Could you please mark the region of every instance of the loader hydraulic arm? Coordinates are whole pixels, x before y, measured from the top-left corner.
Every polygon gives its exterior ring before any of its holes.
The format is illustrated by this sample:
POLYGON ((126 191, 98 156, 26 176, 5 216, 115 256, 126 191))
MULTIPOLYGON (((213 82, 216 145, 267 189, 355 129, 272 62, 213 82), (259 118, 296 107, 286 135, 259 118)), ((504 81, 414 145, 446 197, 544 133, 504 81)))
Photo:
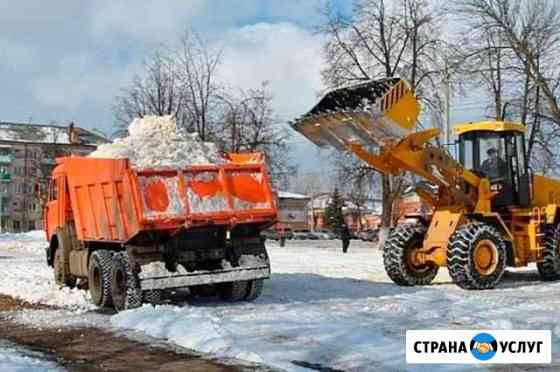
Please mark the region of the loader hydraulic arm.
POLYGON ((408 171, 423 178, 431 184, 437 186, 437 191, 422 183, 416 186, 416 191, 423 200, 434 206, 459 205, 463 206, 466 210, 482 212, 489 209, 489 204, 485 203, 490 201, 493 196, 489 189, 489 185, 487 180, 478 176, 465 168, 451 157, 445 149, 431 145, 428 141, 438 136, 440 129, 431 129, 413 133, 394 143, 388 143, 381 147, 379 153, 375 154, 367 150, 361 143, 348 143, 348 150, 381 173, 385 174, 398 175, 408 171))

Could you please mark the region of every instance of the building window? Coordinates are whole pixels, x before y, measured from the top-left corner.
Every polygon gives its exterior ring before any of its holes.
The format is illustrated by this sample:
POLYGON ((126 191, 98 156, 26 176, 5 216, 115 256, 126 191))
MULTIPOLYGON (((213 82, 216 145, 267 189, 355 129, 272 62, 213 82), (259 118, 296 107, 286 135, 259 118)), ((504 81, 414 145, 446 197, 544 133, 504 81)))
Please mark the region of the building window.
POLYGON ((16 220, 14 220, 13 223, 13 229, 17 231, 19 231, 21 226, 20 223, 20 221, 16 220))

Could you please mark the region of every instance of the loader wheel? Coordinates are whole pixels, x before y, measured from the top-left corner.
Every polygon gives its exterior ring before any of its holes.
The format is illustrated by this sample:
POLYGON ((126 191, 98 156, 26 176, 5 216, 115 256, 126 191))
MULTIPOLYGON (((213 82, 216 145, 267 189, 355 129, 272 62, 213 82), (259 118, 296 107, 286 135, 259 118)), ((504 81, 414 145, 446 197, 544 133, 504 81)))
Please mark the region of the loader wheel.
POLYGON ((384 245, 383 252, 383 259, 386 272, 393 282, 402 286, 427 285, 431 283, 437 274, 439 267, 433 263, 418 263, 415 259, 415 253, 422 246, 426 231, 426 227, 419 225, 401 225, 393 230, 384 245))
POLYGON ((112 306, 111 289, 111 283, 110 279, 111 273, 112 253, 106 250, 97 250, 92 253, 89 260, 88 273, 88 284, 93 303, 97 306, 104 308, 112 306))
POLYGON ((247 294, 248 282, 246 281, 239 281, 235 282, 221 283, 217 285, 218 294, 221 299, 225 301, 231 302, 235 302, 244 300, 247 294))
POLYGON ((506 267, 506 243, 503 239, 499 231, 493 227, 482 223, 474 222, 460 227, 450 238, 447 259, 448 270, 453 282, 463 289, 490 289, 495 287, 501 279, 506 267))
POLYGON ((542 261, 537 263, 538 270, 543 280, 548 281, 560 280, 560 225, 556 227, 549 225, 545 228, 544 239, 543 237, 542 261))
POLYGON ((113 256, 111 275, 111 283, 113 303, 116 311, 121 311, 140 307, 142 303, 142 293, 139 279, 137 274, 131 266, 129 257, 126 252, 119 252, 113 256))
POLYGON ((54 275, 56 284, 62 287, 67 286, 65 287, 75 288, 77 280, 75 276, 65 273, 63 262, 63 255, 62 248, 56 248, 53 263, 54 275))
POLYGON ((262 292, 264 281, 263 279, 255 279, 257 280, 252 280, 248 282, 246 294, 245 299, 247 301, 252 301, 258 298, 262 293, 262 292))
POLYGON ((159 289, 156 289, 152 290, 148 290, 143 292, 143 302, 148 303, 154 305, 158 305, 163 303, 163 290, 159 289))

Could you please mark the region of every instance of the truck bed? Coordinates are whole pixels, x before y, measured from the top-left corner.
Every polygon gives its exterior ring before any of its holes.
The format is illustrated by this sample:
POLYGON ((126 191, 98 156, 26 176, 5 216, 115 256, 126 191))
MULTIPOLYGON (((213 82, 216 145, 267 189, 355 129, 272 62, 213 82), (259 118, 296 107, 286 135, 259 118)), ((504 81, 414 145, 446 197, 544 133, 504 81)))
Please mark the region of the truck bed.
POLYGON ((276 219, 276 206, 265 166, 259 154, 245 155, 234 155, 229 157, 224 164, 191 166, 184 169, 133 169, 127 159, 105 159, 81 157, 60 158, 57 170, 66 172, 68 181, 67 187, 70 198, 67 208, 72 208, 78 239, 84 241, 128 242, 141 232, 210 226, 233 226, 249 223, 265 223, 276 219))

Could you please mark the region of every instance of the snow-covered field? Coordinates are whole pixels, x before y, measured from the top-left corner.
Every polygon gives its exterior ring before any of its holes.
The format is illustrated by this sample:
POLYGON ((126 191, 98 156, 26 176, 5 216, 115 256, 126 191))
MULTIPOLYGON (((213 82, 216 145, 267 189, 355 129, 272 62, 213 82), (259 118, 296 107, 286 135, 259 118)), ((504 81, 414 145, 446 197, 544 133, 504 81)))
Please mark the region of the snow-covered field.
MULTIPOLYGON (((268 246, 274 273, 272 279, 266 282, 263 295, 253 303, 227 304, 212 300, 189 300, 184 303, 154 307, 148 305, 112 316, 109 322, 115 327, 142 331, 151 336, 218 357, 230 357, 259 362, 291 371, 306 370, 302 366, 312 364, 337 369, 362 371, 412 369, 405 362, 404 354, 405 330, 411 329, 551 329, 553 333, 553 362, 560 357, 560 283, 542 283, 534 267, 508 272, 499 288, 489 291, 464 291, 452 284, 446 270, 441 270, 434 285, 426 287, 399 287, 390 282, 384 272, 380 251, 365 243, 353 241, 348 254, 341 254, 339 241, 289 241, 283 249, 272 241, 268 246)), ((0 259, 0 271, 7 280, 0 281, 0 292, 22 297, 27 300, 61 305, 71 310, 88 310, 87 297, 82 291, 66 293, 57 290, 52 280, 52 272, 44 263, 44 258, 24 253, 13 259, 0 259)), ((19 237, 12 236, 12 240, 0 238, 0 256, 9 255, 19 237)), ((27 240, 23 245, 39 244, 39 241, 27 240)), ((431 366, 422 369, 437 369, 431 366)))

